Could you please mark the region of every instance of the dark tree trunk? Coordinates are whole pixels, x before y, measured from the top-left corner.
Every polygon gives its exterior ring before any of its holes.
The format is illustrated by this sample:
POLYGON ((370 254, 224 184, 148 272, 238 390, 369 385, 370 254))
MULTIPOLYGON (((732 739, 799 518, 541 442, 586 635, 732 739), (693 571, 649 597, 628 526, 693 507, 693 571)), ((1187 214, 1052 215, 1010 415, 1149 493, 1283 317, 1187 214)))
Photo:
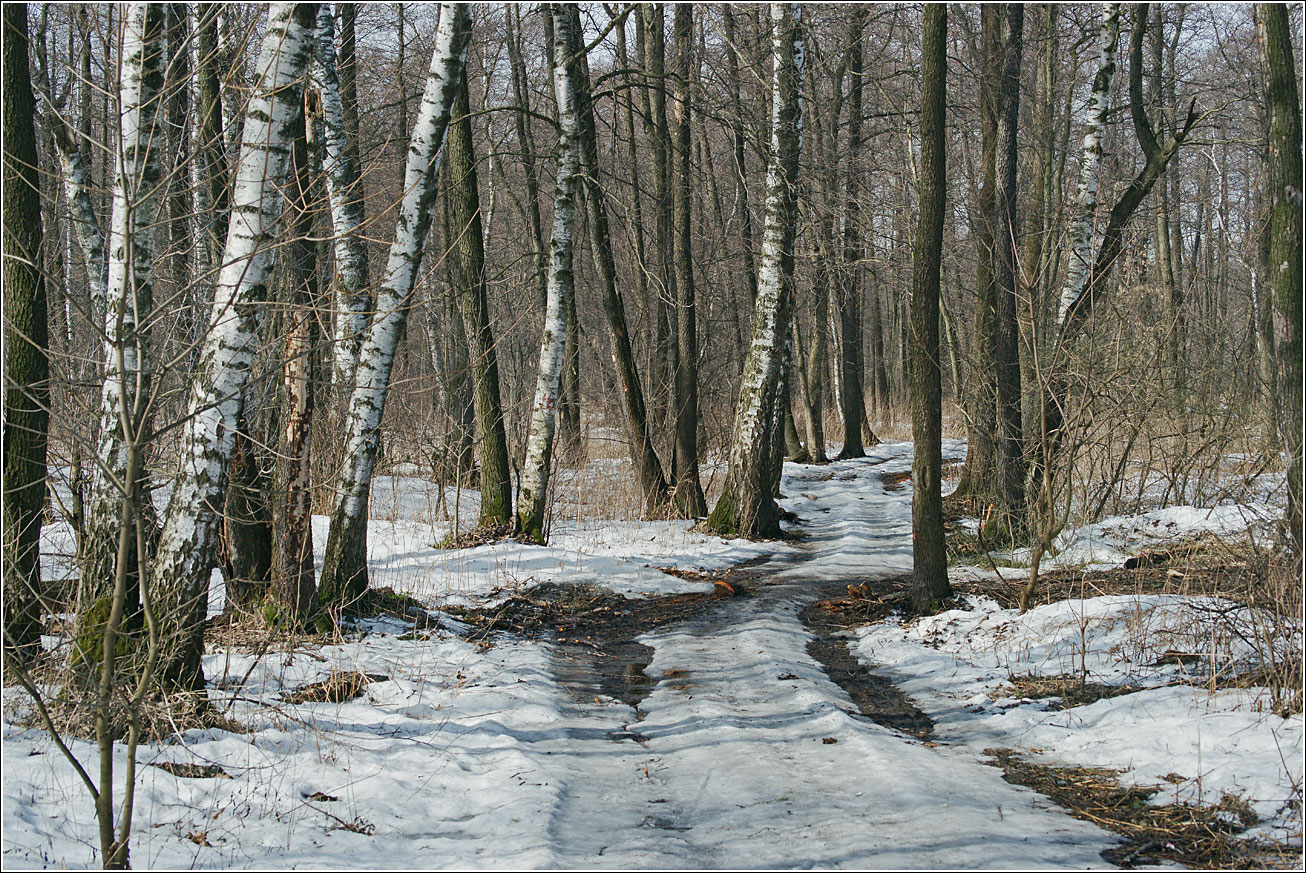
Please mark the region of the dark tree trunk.
POLYGON ((3 262, 5 317, 4 460, 3 465, 4 653, 21 665, 39 654, 41 630, 39 540, 46 495, 46 462, 49 397, 46 292, 41 266, 42 233, 34 102, 29 73, 27 13, 26 4, 5 4, 3 18, 3 119, 4 129, 3 262))
POLYGON ((1000 84, 998 92, 999 113, 997 142, 994 239, 994 354, 997 374, 996 397, 998 416, 998 496, 1009 526, 1023 518, 1024 482, 1021 379, 1017 317, 1018 273, 1015 255, 1019 230, 1016 211, 1017 187, 1017 133, 1023 26, 1023 4, 1016 3, 1002 7, 1005 20, 1000 84))
POLYGON ((997 454, 996 345, 995 328, 996 288, 994 280, 994 252, 995 202, 997 178, 998 86, 1001 78, 1000 39, 1000 6, 985 3, 981 8, 980 83, 981 159, 979 201, 970 229, 976 240, 976 279, 977 295, 968 409, 968 454, 956 494, 983 502, 996 496, 998 463, 997 454))
POLYGON ((1299 567, 1303 545, 1302 519, 1303 485, 1302 406, 1302 202, 1303 196, 1301 122, 1298 84, 1296 80, 1288 7, 1283 4, 1257 4, 1258 33, 1265 76, 1265 96, 1269 111, 1268 153, 1270 214, 1269 229, 1269 281, 1272 291, 1279 391, 1278 429, 1288 456, 1288 534, 1299 567))
POLYGON ((451 231, 455 242, 453 259, 457 293, 475 381, 476 437, 480 467, 481 507, 478 525, 487 530, 503 529, 512 524, 512 494, 505 429, 501 403, 496 344, 490 324, 485 275, 485 257, 478 184, 471 134, 469 93, 465 75, 455 95, 446 145, 445 178, 449 193, 451 231))
MULTIPOLYGON (((577 59, 576 82, 580 132, 580 158, 590 229, 590 240, 596 266, 602 280, 605 313, 611 347, 611 356, 617 372, 627 427, 628 445, 640 485, 646 513, 653 514, 662 510, 667 500, 667 487, 662 466, 655 452, 649 428, 643 391, 635 363, 625 313, 625 305, 620 293, 603 187, 599 180, 597 134, 590 92, 590 77, 587 59, 583 55, 577 59)), ((577 11, 573 8, 574 34, 581 34, 577 11)), ((627 116, 628 133, 633 134, 633 120, 627 116)), ((634 194, 638 203, 638 188, 634 194)))
POLYGON ((674 400, 675 411, 674 498, 681 516, 692 518, 706 515, 706 505, 699 478, 697 438, 698 420, 698 354, 691 226, 691 155, 689 91, 692 44, 692 4, 677 4, 674 27, 676 68, 672 77, 672 97, 669 115, 672 134, 673 212, 677 316, 677 347, 674 400))
POLYGON ((939 341, 940 264, 946 193, 945 86, 946 70, 946 7, 940 3, 925 6, 922 57, 921 158, 920 207, 913 267, 911 370, 914 454, 913 467, 913 601, 922 610, 950 595, 941 501, 941 376, 939 341))
POLYGON ((843 443, 839 459, 863 457, 862 422, 864 418, 861 288, 862 229, 859 225, 861 200, 859 163, 861 159, 863 98, 862 35, 868 13, 864 5, 854 9, 850 32, 849 69, 850 81, 849 108, 848 174, 846 182, 846 206, 844 232, 844 273, 840 288, 840 302, 842 395, 843 443))
POLYGON ((281 322, 284 334, 279 442, 273 481, 272 593, 284 617, 294 626, 308 620, 314 607, 316 593, 311 508, 310 452, 314 399, 313 361, 318 331, 314 309, 318 301, 316 246, 313 240, 314 210, 320 194, 320 185, 314 186, 304 117, 298 118, 291 158, 291 177, 287 186, 286 220, 292 235, 286 249, 281 322))

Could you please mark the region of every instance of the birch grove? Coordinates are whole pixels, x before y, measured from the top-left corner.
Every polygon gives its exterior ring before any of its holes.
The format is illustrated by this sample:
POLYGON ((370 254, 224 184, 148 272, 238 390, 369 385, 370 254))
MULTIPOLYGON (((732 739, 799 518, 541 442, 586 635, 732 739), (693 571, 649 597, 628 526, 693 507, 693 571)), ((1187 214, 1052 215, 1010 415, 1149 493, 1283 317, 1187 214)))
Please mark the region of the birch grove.
POLYGON ((1300 422, 1290 403, 1299 375, 1299 229, 1297 11, 1202 4, 815 5, 327 4, 49 4, 6 12, 5 253, 6 443, 32 457, 6 471, 6 630, 23 653, 63 632, 55 672, 99 703, 105 736, 127 734, 132 708, 179 700, 179 724, 204 724, 202 658, 229 627, 278 645, 294 633, 350 633, 378 610, 407 614, 435 567, 493 565, 508 585, 542 580, 489 556, 520 549, 529 568, 589 531, 655 520, 663 533, 785 537, 796 482, 878 462, 898 439, 915 442, 918 608, 948 597, 939 518, 979 518, 981 547, 1028 549, 1036 566, 1065 525, 1134 511, 1165 477, 1167 501, 1198 505, 1220 490, 1234 458, 1292 482, 1277 544, 1300 551, 1300 422), (395 575, 393 522, 403 522, 413 558, 395 575), (946 498, 947 459, 965 438, 966 468, 946 498), (36 151, 17 152, 29 119, 36 151), (13 110, 25 84, 33 105, 13 110))

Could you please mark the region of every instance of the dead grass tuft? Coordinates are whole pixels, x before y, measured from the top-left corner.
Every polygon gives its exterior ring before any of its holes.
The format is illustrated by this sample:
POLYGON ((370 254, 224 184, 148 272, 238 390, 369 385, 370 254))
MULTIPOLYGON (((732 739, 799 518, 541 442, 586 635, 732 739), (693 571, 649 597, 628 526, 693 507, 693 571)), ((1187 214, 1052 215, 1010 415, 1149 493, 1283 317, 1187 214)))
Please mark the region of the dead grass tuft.
POLYGON ((1118 777, 1121 771, 1099 768, 1045 765, 1028 762, 1011 749, 993 748, 985 750, 994 760, 989 763, 1002 769, 1007 782, 1035 789, 1069 811, 1072 816, 1091 822, 1122 837, 1122 844, 1102 854, 1109 862, 1126 868, 1170 862, 1201 869, 1297 869, 1300 862, 1300 851, 1261 839, 1239 839, 1239 835, 1259 821, 1245 801, 1228 794, 1215 806, 1197 806, 1181 803, 1158 805, 1147 802, 1161 787, 1121 786, 1118 777))
POLYGON ((367 674, 360 671, 333 671, 326 680, 304 685, 282 695, 282 702, 295 704, 326 702, 341 703, 349 701, 361 695, 368 685, 374 682, 388 681, 390 677, 377 674, 367 674))

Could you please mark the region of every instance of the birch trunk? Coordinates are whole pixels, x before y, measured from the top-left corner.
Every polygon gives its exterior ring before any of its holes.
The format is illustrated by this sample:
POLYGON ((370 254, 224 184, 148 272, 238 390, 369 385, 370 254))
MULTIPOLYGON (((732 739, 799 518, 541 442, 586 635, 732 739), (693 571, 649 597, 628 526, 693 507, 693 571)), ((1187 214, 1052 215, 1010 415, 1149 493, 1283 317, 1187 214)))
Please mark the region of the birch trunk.
MULTIPOLYGON (((137 504, 142 481, 127 481, 129 444, 146 439, 141 432, 150 396, 150 382, 146 343, 152 308, 154 261, 153 240, 161 174, 158 157, 164 145, 158 115, 162 75, 161 43, 164 26, 164 9, 151 4, 134 4, 128 8, 123 23, 120 101, 121 131, 117 156, 108 255, 103 353, 105 362, 99 413, 97 452, 100 463, 93 476, 86 546, 82 555, 79 613, 84 626, 95 604, 111 591, 124 499, 137 504)), ((139 599, 138 577, 132 568, 124 608, 129 625, 138 619, 139 599)))
POLYGON ((331 609, 345 608, 363 595, 367 586, 366 545, 367 506, 379 442, 379 432, 397 344, 409 311, 409 302, 429 228, 434 204, 440 147, 445 135, 470 33, 470 13, 465 5, 446 3, 442 7, 428 78, 408 150, 404 187, 384 279, 377 295, 376 307, 360 352, 345 423, 345 464, 339 483, 319 586, 319 599, 331 609))
POLYGON ((536 388, 523 468, 515 528, 519 534, 541 544, 545 542, 544 517, 561 371, 564 358, 570 301, 574 294, 574 278, 572 269, 574 213, 579 174, 579 124, 575 84, 569 59, 569 46, 574 41, 571 36, 575 25, 562 4, 553 4, 550 9, 553 21, 555 43, 552 69, 559 125, 558 160, 546 310, 536 388))
POLYGON ((313 45, 314 11, 312 4, 273 4, 258 60, 255 83, 243 128, 243 139, 235 174, 230 226, 215 290, 213 310, 188 404, 188 415, 181 439, 182 464, 166 515, 153 572, 158 614, 165 646, 162 674, 165 684, 187 691, 202 690, 202 625, 207 604, 202 598, 213 565, 222 500, 255 347, 257 321, 273 260, 268 243, 278 217, 295 119, 302 110, 302 88, 313 45))
POLYGON ((1058 321, 1063 322, 1070 307, 1082 293, 1091 262, 1094 224, 1098 207, 1099 172, 1103 149, 1102 140, 1110 111, 1110 89, 1116 66, 1120 8, 1119 3, 1103 3, 1099 50, 1099 68, 1094 80, 1088 108, 1088 119, 1082 143, 1082 156, 1078 188, 1073 203, 1073 214, 1070 230, 1070 248, 1066 273, 1059 298, 1058 321))
POLYGON ((778 536, 779 512, 773 496, 774 472, 769 451, 773 440, 782 439, 783 409, 779 409, 792 297, 793 249, 796 226, 796 192, 801 144, 803 45, 800 4, 771 4, 774 60, 771 145, 768 167, 761 262, 751 341, 736 404, 727 475, 719 501, 706 523, 707 529, 721 535, 778 536))
MULTIPOLYGON (((1142 53, 1147 24, 1146 8, 1140 7, 1136 15, 1130 50, 1130 108, 1135 134, 1145 158, 1144 166, 1109 211, 1096 251, 1088 256, 1090 265, 1081 280, 1072 278, 1079 255, 1072 255, 1061 300, 1061 308, 1054 348, 1041 403, 1041 439, 1027 492, 1043 486, 1051 462, 1060 451, 1065 429, 1064 411, 1070 388, 1067 370, 1067 352, 1088 324, 1124 243, 1124 232, 1133 214, 1161 177, 1171 159, 1186 139, 1199 118, 1194 104, 1190 105, 1184 122, 1162 143, 1158 142, 1142 98, 1142 53)), ((1095 147, 1100 153, 1100 138, 1095 147)))
POLYGON ((360 184, 357 144, 349 135, 341 86, 337 72, 332 8, 330 4, 321 4, 317 12, 316 74, 320 87, 324 120, 328 192, 333 230, 335 311, 336 317, 333 363, 333 383, 346 390, 357 363, 371 302, 368 287, 368 254, 362 230, 365 219, 363 196, 360 184))

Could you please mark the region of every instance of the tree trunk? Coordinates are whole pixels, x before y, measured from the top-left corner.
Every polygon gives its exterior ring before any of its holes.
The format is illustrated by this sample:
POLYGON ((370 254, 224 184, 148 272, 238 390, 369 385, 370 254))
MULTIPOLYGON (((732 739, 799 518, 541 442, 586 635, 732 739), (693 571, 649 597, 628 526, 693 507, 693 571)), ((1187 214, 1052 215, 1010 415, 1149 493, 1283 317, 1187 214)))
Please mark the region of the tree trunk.
POLYGON ((479 190, 470 119, 470 96, 464 75, 457 89, 447 146, 447 164, 444 169, 453 244, 453 270, 455 286, 475 382, 476 439, 480 461, 481 506, 478 527, 486 532, 505 531, 512 520, 512 496, 507 446, 500 395, 498 361, 495 340, 490 324, 485 274, 485 256, 479 190))
POLYGON ((39 542, 46 495, 46 463, 49 396, 49 374, 45 280, 41 268, 42 232, 34 101, 29 74, 26 4, 5 5, 3 16, 3 180, 3 275, 5 312, 3 512, 4 602, 4 654, 20 665, 31 661, 41 652, 41 588, 39 542))
POLYGON ((579 173, 579 126, 575 84, 569 59, 569 46, 580 39, 573 35, 574 23, 562 4, 554 4, 550 7, 555 35, 554 60, 552 71, 559 125, 558 159, 547 302, 536 386, 516 517, 516 529, 519 534, 540 544, 545 544, 545 512, 560 379, 564 356, 568 317, 571 311, 569 299, 574 294, 573 255, 573 225, 579 173))
MULTIPOLYGON (((159 156, 164 147, 158 114, 163 79, 161 50, 165 16, 162 7, 139 3, 128 8, 123 30, 121 101, 121 139, 118 154, 109 245, 104 334, 104 375, 101 392, 97 453, 103 464, 94 473, 86 547, 82 553, 79 636, 84 635, 91 615, 106 612, 93 606, 106 603, 112 592, 118 544, 122 538, 123 501, 140 507, 144 484, 144 465, 136 465, 142 479, 130 483, 126 478, 130 444, 147 444, 146 412, 151 400, 151 368, 148 358, 148 333, 153 302, 154 260, 154 228, 161 172, 159 156)), ((130 570, 123 612, 128 628, 139 624, 139 578, 133 565, 130 570)), ((127 530, 126 539, 134 542, 134 534, 127 530)))
MULTIPOLYGON (((577 95, 580 131, 580 161, 590 228, 590 240, 596 267, 602 281, 605 313, 611 347, 611 355, 618 377, 627 426, 628 446, 640 486, 646 514, 656 514, 664 509, 668 496, 663 467, 656 454, 650 432, 643 391, 635 363, 625 313, 625 306, 620 293, 603 187, 599 180, 597 137, 593 106, 590 94, 588 59, 582 54, 576 61, 577 69, 573 74, 577 95)), ((580 31, 577 8, 572 6, 573 30, 578 38, 580 31)), ((637 273, 642 274, 642 245, 638 254, 637 273)), ((633 119, 627 116, 627 133, 633 137, 633 119)), ((642 239, 637 217, 633 232, 642 239)), ((638 205, 638 188, 633 194, 638 205)))
POLYGON ((233 190, 233 217, 215 290, 213 314, 188 402, 188 417, 182 431, 179 453, 182 465, 167 512, 153 570, 156 606, 165 648, 161 665, 164 687, 185 691, 202 691, 202 627, 207 604, 202 597, 213 565, 220 507, 253 356, 257 320, 273 260, 267 242, 279 213, 294 119, 303 110, 302 81, 312 50, 315 10, 312 4, 273 4, 258 63, 256 82, 247 115, 233 190))
POLYGON ((1270 218, 1269 225, 1269 283, 1272 289, 1274 329, 1280 398, 1278 414, 1279 430, 1288 458, 1288 536, 1298 568, 1302 559, 1303 450, 1302 441, 1302 201, 1303 197, 1301 123, 1298 85, 1295 72, 1288 7, 1282 4, 1258 4, 1256 11, 1260 49, 1265 76, 1265 96, 1269 112, 1268 153, 1270 218))
POLYGON ((998 497, 1005 514, 1007 528, 1023 519, 1024 481, 1021 378, 1017 316, 1019 287, 1016 255, 1019 230, 1016 211, 1017 187, 1017 134, 1023 26, 1023 4, 1007 4, 1002 11, 1005 21, 998 99, 999 111, 997 142, 994 239, 994 354, 997 374, 996 397, 999 430, 998 463, 998 497))
POLYGON ((913 464, 913 602, 922 610, 950 596, 941 497, 941 373, 939 350, 939 323, 940 265, 946 196, 945 84, 946 74, 946 7, 940 3, 925 6, 922 54, 921 166, 919 217, 913 268, 911 378, 914 455, 913 464))
POLYGON ((776 473, 769 454, 774 440, 782 439, 783 420, 776 412, 779 405, 792 298, 793 250, 797 219, 796 198, 801 142, 803 39, 799 4, 771 4, 774 59, 771 147, 768 166, 761 266, 750 347, 740 384, 729 454, 729 466, 721 497, 705 525, 708 530, 721 535, 768 537, 779 536, 779 511, 773 496, 776 473))
POLYGON ((977 208, 971 220, 971 232, 976 241, 976 285, 977 293, 968 404, 968 452, 956 495, 983 504, 996 497, 998 472, 998 435, 995 316, 997 291, 994 279, 994 238, 997 177, 997 153, 999 102, 998 90, 1002 76, 1000 50, 1001 8, 993 4, 981 5, 980 88, 979 110, 981 127, 981 166, 977 208))
POLYGON ((857 163, 861 160, 862 139, 861 128, 863 105, 862 35, 868 13, 863 5, 854 8, 850 34, 849 74, 850 78, 848 165, 844 235, 844 276, 840 286, 841 346, 843 445, 838 457, 842 459, 863 457, 862 423, 864 417, 861 294, 860 280, 863 230, 859 227, 860 204, 860 174, 857 163))
POLYGON ((675 450, 673 454, 674 499, 679 513, 688 519, 706 515, 706 505, 699 477, 697 440, 698 418, 698 354, 691 226, 691 172, 689 86, 691 60, 692 4, 677 4, 674 18, 675 68, 671 76, 672 90, 669 118, 672 136, 673 212, 677 318, 677 353, 674 385, 675 431, 675 450))
POLYGON ((367 246, 364 236, 365 215, 356 139, 350 136, 348 121, 351 113, 342 82, 344 65, 337 66, 331 5, 322 3, 317 12, 316 59, 315 75, 319 82, 325 126, 325 148, 327 168, 327 185, 333 229, 335 330, 332 380, 340 391, 348 391, 367 327, 370 305, 367 246))
MULTIPOLYGON (((317 188, 311 171, 306 119, 302 115, 293 134, 292 176, 287 187, 287 222, 292 234, 286 249, 282 296, 284 307, 281 319, 285 336, 283 349, 280 435, 273 486, 272 592, 283 617, 294 627, 308 621, 316 604, 314 553, 311 519, 310 439, 313 422, 314 396, 313 355, 317 341, 317 321, 314 309, 318 301, 316 246, 312 239, 317 188)), ((318 28, 331 19, 319 7, 318 28)))

